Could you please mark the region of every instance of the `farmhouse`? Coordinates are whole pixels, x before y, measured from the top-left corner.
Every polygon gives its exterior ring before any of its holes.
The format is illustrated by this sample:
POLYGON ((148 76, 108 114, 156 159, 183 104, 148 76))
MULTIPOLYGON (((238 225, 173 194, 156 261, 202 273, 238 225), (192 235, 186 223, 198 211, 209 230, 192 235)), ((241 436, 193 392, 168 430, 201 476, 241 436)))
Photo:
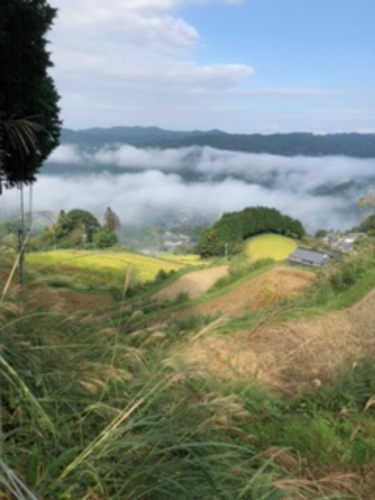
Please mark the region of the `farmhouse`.
POLYGON ((327 264, 333 260, 335 256, 333 252, 321 252, 299 248, 289 256, 289 261, 292 263, 310 266, 315 267, 319 267, 323 266, 327 264))

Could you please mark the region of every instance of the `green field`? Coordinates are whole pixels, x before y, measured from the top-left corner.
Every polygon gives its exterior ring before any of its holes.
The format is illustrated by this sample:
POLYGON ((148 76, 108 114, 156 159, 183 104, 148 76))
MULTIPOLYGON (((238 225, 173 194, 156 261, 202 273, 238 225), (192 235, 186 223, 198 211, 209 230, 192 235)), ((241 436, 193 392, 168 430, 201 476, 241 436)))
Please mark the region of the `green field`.
POLYGON ((153 280, 161 269, 167 272, 174 270, 177 271, 189 265, 198 264, 198 259, 194 256, 187 258, 183 256, 169 259, 166 254, 161 258, 147 256, 129 252, 92 251, 68 250, 57 250, 47 252, 29 253, 26 257, 27 262, 45 267, 57 267, 76 268, 101 272, 106 273, 120 277, 125 275, 126 270, 130 268, 134 270, 137 278, 142 282, 153 280))
POLYGON ((199 255, 191 254, 184 255, 163 253, 157 254, 157 258, 164 259, 174 263, 182 264, 185 266, 192 266, 190 265, 198 266, 203 264, 206 265, 210 263, 210 261, 206 259, 203 261, 199 255))
POLYGON ((250 239, 246 246, 246 253, 253 261, 265 258, 271 258, 278 262, 288 258, 289 254, 295 251, 297 247, 297 243, 293 239, 278 235, 270 234, 258 236, 250 239))

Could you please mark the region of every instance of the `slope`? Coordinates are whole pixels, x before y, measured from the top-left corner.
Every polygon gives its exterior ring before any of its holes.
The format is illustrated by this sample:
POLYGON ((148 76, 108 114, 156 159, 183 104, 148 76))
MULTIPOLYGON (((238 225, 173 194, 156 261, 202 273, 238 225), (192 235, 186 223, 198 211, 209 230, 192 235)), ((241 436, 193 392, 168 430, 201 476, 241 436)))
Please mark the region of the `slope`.
POLYGON ((361 358, 375 355, 375 288, 358 303, 349 308, 314 318, 285 322, 274 325, 268 323, 225 335, 215 334, 188 344, 181 356, 183 361, 201 371, 203 369, 215 377, 222 379, 255 379, 269 387, 287 392, 299 392, 314 387, 318 387, 331 379, 343 364, 354 363, 361 358))

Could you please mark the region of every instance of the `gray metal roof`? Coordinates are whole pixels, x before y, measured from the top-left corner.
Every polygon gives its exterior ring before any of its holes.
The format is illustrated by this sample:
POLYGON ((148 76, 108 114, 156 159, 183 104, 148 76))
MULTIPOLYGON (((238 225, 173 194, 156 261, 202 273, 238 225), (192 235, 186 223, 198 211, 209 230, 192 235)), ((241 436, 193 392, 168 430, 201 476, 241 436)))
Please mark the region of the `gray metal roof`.
POLYGON ((330 260, 330 258, 327 254, 315 251, 308 250, 302 249, 298 249, 290 255, 289 258, 298 260, 311 262, 315 264, 323 264, 330 260))
POLYGON ((353 247, 352 243, 349 241, 343 240, 345 241, 340 242, 340 244, 338 246, 339 249, 344 250, 351 250, 353 247))

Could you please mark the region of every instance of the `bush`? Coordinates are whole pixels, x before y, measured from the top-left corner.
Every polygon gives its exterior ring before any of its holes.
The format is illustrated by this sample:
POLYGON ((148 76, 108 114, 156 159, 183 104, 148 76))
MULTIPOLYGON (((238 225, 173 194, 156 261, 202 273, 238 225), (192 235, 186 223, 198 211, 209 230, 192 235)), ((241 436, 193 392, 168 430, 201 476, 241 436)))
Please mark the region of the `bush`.
POLYGON ((116 233, 111 231, 105 230, 101 230, 94 234, 94 244, 99 248, 107 248, 113 246, 117 243, 117 237, 116 233))
POLYGON ((16 249, 18 245, 18 239, 16 235, 11 233, 3 237, 2 242, 1 242, 3 247, 4 247, 7 249, 16 249))
POLYGON ((329 279, 332 289, 336 291, 341 291, 345 290, 349 288, 356 283, 358 279, 362 276, 365 270, 362 265, 360 261, 358 262, 353 260, 348 262, 336 269, 329 279))

